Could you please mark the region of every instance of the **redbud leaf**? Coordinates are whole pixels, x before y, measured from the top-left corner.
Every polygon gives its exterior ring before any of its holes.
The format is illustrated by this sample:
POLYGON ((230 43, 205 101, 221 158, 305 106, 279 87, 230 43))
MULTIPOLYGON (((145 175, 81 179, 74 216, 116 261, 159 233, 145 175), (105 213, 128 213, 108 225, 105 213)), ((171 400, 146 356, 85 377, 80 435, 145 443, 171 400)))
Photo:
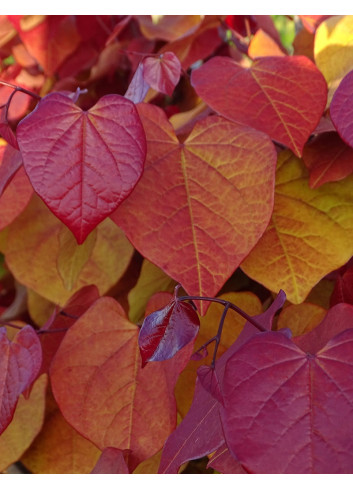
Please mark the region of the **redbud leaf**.
POLYGON ((35 110, 19 123, 17 130, 17 136, 26 171, 35 190, 51 210, 74 234, 79 244, 83 242, 89 233, 105 218, 114 211, 131 192, 142 174, 146 150, 144 131, 138 114, 133 103, 120 95, 106 95, 99 100, 96 105, 87 111, 83 111, 66 96, 58 93, 52 93, 43 98, 38 104, 35 110))
POLYGON ((91 473, 94 474, 130 474, 128 467, 124 458, 124 455, 129 453, 131 450, 121 450, 117 448, 107 447, 103 451, 94 468, 91 473))
MULTIPOLYGON (((256 243, 264 231, 273 209, 274 176, 276 156, 272 142, 266 135, 247 127, 241 126, 218 116, 211 116, 197 122, 184 144, 179 142, 171 125, 160 108, 149 104, 140 104, 138 108, 146 133, 148 144, 148 154, 143 176, 132 193, 110 217, 124 230, 128 238, 143 256, 163 270, 169 276, 181 284, 190 295, 214 296, 256 243)), ((200 307, 202 313, 206 312, 207 306, 203 302, 200 307)))
POLYGON ((181 63, 175 54, 171 52, 165 52, 158 57, 152 56, 148 56, 142 60, 143 70, 143 75, 145 80, 153 89, 171 96, 180 78, 181 68, 181 63))
POLYGON ((227 361, 222 387, 224 407, 220 409, 224 433, 229 450, 249 472, 258 473, 351 473, 353 469, 352 452, 353 423, 351 415, 353 400, 353 390, 351 382, 346 380, 353 376, 353 329, 347 329, 334 337, 316 354, 306 353, 295 345, 293 341, 277 332, 267 332, 253 337, 227 361))
POLYGON ((171 358, 182 348, 193 340, 197 335, 199 328, 199 319, 197 314, 191 305, 174 299, 165 307, 152 313, 146 317, 141 327, 138 340, 142 361, 142 366, 145 366, 147 362, 166 360, 171 358))
POLYGON ((325 79, 314 63, 304 56, 292 56, 278 57, 274 56, 260 58, 254 61, 250 68, 244 68, 229 57, 213 57, 198 69, 192 72, 191 82, 199 96, 212 108, 220 114, 231 120, 245 124, 267 133, 272 139, 289 147, 297 156, 301 155, 303 147, 310 135, 317 125, 324 110, 327 97, 327 89, 325 79))
POLYGON ((20 395, 31 385, 38 375, 42 359, 42 352, 40 343, 37 334, 31 326, 25 326, 16 335, 12 341, 9 341, 6 334, 6 328, 0 328, 0 434, 4 431, 11 421, 20 395))
POLYGON ((334 94, 330 107, 330 115, 333 123, 342 139, 351 147, 353 147, 353 124, 352 120, 353 106, 353 92, 352 88, 353 74, 353 69, 342 80, 334 94))
POLYGON ((220 446, 212 456, 207 464, 207 468, 211 467, 221 473, 228 474, 243 474, 247 473, 237 459, 234 458, 230 453, 225 442, 222 446, 220 446))
MULTIPOLYGON (((187 461, 207 455, 213 452, 225 443, 219 411, 221 405, 201 384, 199 379, 197 379, 194 398, 191 408, 176 429, 169 437, 164 446, 159 469, 159 473, 177 473, 180 466, 187 461)), ((220 386, 222 384, 226 362, 237 350, 254 336, 263 334, 248 321, 238 338, 233 344, 220 358, 216 363, 215 368, 220 386)), ((268 330, 271 328, 274 315, 283 305, 286 299, 285 292, 281 291, 266 312, 255 316, 256 321, 268 330)))
POLYGON ((336 304, 342 302, 346 303, 353 304, 353 267, 349 267, 342 275, 338 275, 335 284, 330 300, 330 305, 331 307, 336 304))

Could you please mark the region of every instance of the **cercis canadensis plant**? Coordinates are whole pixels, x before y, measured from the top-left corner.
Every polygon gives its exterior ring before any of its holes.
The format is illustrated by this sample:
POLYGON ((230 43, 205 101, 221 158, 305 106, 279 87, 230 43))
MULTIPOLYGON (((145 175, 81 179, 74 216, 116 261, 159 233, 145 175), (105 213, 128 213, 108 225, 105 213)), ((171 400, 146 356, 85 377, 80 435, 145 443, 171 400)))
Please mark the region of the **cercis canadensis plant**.
POLYGON ((352 62, 349 47, 353 41, 353 16, 186 15, 182 16, 40 16, 2 15, 0 23, 0 472, 10 471, 13 464, 32 473, 166 473, 215 471, 225 473, 351 473, 353 469, 353 266, 353 201, 352 62))

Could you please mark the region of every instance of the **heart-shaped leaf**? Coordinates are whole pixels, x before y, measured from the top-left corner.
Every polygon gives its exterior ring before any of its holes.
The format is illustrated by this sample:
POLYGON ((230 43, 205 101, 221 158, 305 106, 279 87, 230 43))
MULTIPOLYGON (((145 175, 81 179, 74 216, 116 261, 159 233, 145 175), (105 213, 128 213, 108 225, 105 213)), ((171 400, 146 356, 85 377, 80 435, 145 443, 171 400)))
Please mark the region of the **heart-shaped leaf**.
POLYGON ((55 215, 70 228, 80 245, 92 230, 105 218, 114 211, 131 192, 142 174, 146 151, 145 135, 139 116, 132 102, 119 95, 107 95, 101 98, 94 107, 87 111, 83 111, 66 96, 58 93, 52 93, 43 98, 38 104, 35 110, 19 123, 17 130, 17 137, 26 171, 35 190, 55 215))
MULTIPOLYGON (((198 122, 184 143, 179 142, 171 125, 160 108, 147 104, 140 104, 138 108, 146 132, 148 143, 148 155, 143 176, 132 194, 111 217, 125 232, 128 238, 145 257, 182 285, 188 294, 214 296, 260 238, 272 213, 272 203, 276 154, 272 143, 266 135, 247 127, 241 126, 218 116, 208 117, 198 122)), ((200 307, 203 313, 206 309, 204 302, 200 307)))
POLYGON ((303 56, 265 57, 258 59, 248 68, 244 68, 230 58, 224 57, 213 57, 198 69, 192 72, 191 81, 198 95, 217 112, 231 120, 245 124, 265 132, 273 139, 291 148, 296 155, 300 156, 305 142, 317 125, 324 110, 327 96, 327 90, 326 83, 321 73, 309 59, 303 56))
POLYGON ((166 52, 157 57, 149 56, 143 59, 142 63, 143 67, 143 75, 145 80, 153 89, 171 96, 180 78, 181 68, 181 63, 175 54, 171 52, 166 52))
POLYGON ((353 473, 352 451, 353 425, 352 419, 353 391, 351 382, 347 381, 353 374, 353 329, 348 329, 333 338, 316 354, 308 354, 301 350, 290 340, 277 332, 268 332, 255 336, 232 356, 227 363, 222 387, 224 403, 221 414, 226 441, 231 452, 248 471, 256 473, 353 473))

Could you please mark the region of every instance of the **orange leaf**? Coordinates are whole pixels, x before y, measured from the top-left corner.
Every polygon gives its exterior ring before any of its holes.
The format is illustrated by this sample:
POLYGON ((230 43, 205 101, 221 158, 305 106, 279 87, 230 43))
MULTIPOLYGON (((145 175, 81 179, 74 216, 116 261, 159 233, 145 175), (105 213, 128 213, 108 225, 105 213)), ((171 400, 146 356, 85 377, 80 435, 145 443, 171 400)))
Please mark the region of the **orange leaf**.
POLYGON ((295 337, 307 333, 313 329, 322 321, 326 314, 327 310, 318 305, 307 302, 296 305, 290 305, 282 310, 278 318, 277 329, 285 328, 289 328, 295 337))
MULTIPOLYGON (((72 290, 65 288, 62 277, 63 271, 59 274, 56 265, 60 251, 59 236, 64 226, 48 209, 37 196, 34 196, 27 208, 8 228, 7 246, 5 252, 6 262, 13 274, 19 282, 32 289, 40 295, 56 304, 63 306, 72 295, 83 286, 94 283, 102 295, 122 276, 133 254, 133 249, 121 230, 116 227, 110 220, 103 221, 97 228, 96 242, 90 257, 82 268, 72 290)), ((65 279, 66 284, 69 279, 65 279)))
POLYGON ((139 15, 135 17, 139 24, 142 34, 148 39, 161 39, 167 41, 172 41, 189 34, 197 29, 202 19, 201 15, 159 15, 155 16, 147 15, 139 15))
POLYGON ((84 436, 93 442, 102 450, 107 447, 132 450, 129 467, 132 471, 139 463, 157 452, 176 425, 176 409, 173 391, 176 376, 184 365, 165 362, 155 362, 142 369, 137 340, 139 328, 128 321, 122 308, 113 298, 103 297, 95 302, 85 314, 79 318, 66 334, 53 361, 51 369, 51 379, 54 395, 63 414, 69 423, 84 436), (171 372, 167 365, 173 366, 171 372))
POLYGON ((14 416, 10 424, 0 436, 0 471, 4 470, 13 463, 17 462, 25 451, 26 451, 40 431, 42 427, 44 419, 45 403, 45 395, 47 384, 47 375, 44 374, 35 381, 28 399, 25 399, 22 395, 19 399, 14 416))
POLYGON ((89 441, 83 437, 66 422, 61 413, 50 392, 47 394, 47 411, 45 421, 42 430, 34 442, 21 459, 21 462, 25 465, 27 469, 36 474, 87 474, 91 472, 101 453, 99 449, 89 441))
POLYGON ((254 59, 259 57, 268 56, 285 56, 286 53, 284 52, 272 37, 263 30, 259 28, 251 40, 249 45, 248 52, 249 56, 254 59))
MULTIPOLYGON (((143 176, 132 193, 110 217, 123 228, 131 242, 145 257, 182 285, 189 294, 214 296, 262 235, 272 211, 275 155, 274 147, 268 137, 250 128, 238 125, 217 116, 208 117, 197 123, 189 136, 183 144, 179 142, 163 111, 155 106, 140 103, 139 111, 146 133, 148 144, 148 154, 143 176)), ((204 312, 207 308, 203 302, 200 310, 204 312)))
POLYGON ((353 175, 349 176, 339 182, 330 182, 316 189, 310 189, 308 179, 308 172, 301 160, 295 157, 290 151, 286 150, 279 154, 274 209, 270 224, 260 240, 241 266, 245 273, 274 292, 283 289, 289 301, 296 304, 303 302, 313 286, 327 274, 346 263, 353 253, 353 175))

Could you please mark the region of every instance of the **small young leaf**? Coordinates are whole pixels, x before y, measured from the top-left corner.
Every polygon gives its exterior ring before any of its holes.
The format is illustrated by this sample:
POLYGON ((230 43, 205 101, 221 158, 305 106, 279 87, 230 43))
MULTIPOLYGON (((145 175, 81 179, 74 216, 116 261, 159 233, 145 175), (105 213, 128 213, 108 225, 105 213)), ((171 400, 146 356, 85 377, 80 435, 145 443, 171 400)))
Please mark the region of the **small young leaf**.
POLYGON ((144 79, 153 89, 165 94, 172 96, 175 87, 179 81, 180 77, 181 67, 180 61, 174 53, 170 52, 165 52, 158 57, 152 56, 148 56, 142 60, 144 79))
POLYGON ((182 348, 193 340, 197 335, 199 328, 199 319, 197 314, 191 305, 174 299, 165 307, 153 313, 146 317, 142 325, 139 335, 139 346, 142 359, 142 366, 151 361, 160 361, 170 359, 182 348))

